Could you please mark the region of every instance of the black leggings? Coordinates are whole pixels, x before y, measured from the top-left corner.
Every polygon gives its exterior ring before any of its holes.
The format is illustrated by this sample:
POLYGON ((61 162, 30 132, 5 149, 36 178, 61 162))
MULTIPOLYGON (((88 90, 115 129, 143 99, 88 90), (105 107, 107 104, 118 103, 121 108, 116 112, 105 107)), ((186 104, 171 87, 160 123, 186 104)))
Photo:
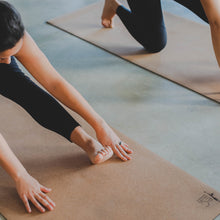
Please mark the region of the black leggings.
POLYGON ((12 57, 11 64, 0 64, 0 94, 10 99, 15 102, 21 106, 41 125, 46 128, 56 132, 66 138, 71 142, 70 137, 73 130, 78 126, 80 126, 62 106, 50 95, 38 86, 27 76, 20 70, 15 61, 14 57, 12 57))
MULTIPOLYGON (((151 53, 155 53, 160 51, 166 46, 167 40, 167 35, 162 12, 160 0, 127 0, 128 3, 131 10, 126 9, 124 6, 119 6, 116 12, 125 26, 129 32, 147 51, 151 53)), ((208 20, 201 4, 200 0, 174 0, 184 6, 193 12, 206 22, 208 23, 208 20)))

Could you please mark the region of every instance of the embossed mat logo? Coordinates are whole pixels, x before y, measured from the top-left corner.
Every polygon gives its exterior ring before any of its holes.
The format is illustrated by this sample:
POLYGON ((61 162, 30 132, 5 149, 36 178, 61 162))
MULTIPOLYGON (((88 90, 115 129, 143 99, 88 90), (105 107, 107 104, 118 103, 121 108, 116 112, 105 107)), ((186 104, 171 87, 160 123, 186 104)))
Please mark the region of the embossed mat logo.
POLYGON ((206 207, 208 207, 215 202, 220 202, 220 200, 216 197, 215 197, 214 193, 208 193, 204 191, 203 195, 196 201, 198 202, 206 207))

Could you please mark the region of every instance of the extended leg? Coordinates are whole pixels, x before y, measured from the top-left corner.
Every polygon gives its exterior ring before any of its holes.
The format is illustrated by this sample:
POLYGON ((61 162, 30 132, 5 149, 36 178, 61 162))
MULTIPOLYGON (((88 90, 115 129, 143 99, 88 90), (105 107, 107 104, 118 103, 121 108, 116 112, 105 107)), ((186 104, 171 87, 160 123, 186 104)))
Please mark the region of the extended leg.
POLYGON ((105 148, 86 133, 81 127, 61 105, 50 95, 38 86, 28 77, 21 72, 16 63, 14 58, 12 56, 12 61, 10 65, 4 64, 0 64, 0 94, 10 99, 20 105, 40 124, 46 128, 56 132, 66 138, 70 141, 75 143, 81 147, 82 149, 86 151, 92 163, 98 163, 103 162, 108 159, 114 154, 110 147, 109 148, 105 148))
POLYGON ((0 82, 0 94, 10 99, 20 105, 40 124, 44 127, 51 130, 56 132, 61 135, 70 140, 71 131, 79 125, 59 103, 50 95, 45 91, 38 86, 27 76, 22 73, 18 67, 13 57, 10 65, 4 64, 0 64, 1 77, 0 82))

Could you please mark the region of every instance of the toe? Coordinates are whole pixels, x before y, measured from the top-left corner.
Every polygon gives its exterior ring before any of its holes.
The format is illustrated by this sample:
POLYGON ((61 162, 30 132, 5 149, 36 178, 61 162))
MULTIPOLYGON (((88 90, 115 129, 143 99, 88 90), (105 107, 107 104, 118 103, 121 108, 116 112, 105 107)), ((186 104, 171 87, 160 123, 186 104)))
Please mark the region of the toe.
POLYGON ((106 149, 103 149, 99 152, 104 156, 108 153, 104 150, 106 149))
POLYGON ((100 154, 103 156, 107 155, 106 154, 106 153, 105 149, 102 149, 97 153, 100 154))
POLYGON ((108 148, 106 148, 106 152, 109 154, 110 153, 110 149, 108 148))
POLYGON ((111 20, 109 23, 109 28, 113 28, 113 24, 111 20))
POLYGON ((111 148, 112 147, 105 147, 103 148, 97 152, 97 153, 95 157, 95 158, 92 159, 92 163, 94 164, 98 164, 103 162, 107 160, 113 156, 113 152, 111 148))
POLYGON ((109 155, 110 154, 109 150, 106 149, 106 155, 109 155))
POLYGON ((111 147, 109 145, 109 149, 108 149, 110 153, 114 154, 112 153, 114 153, 111 147))
POLYGON ((96 164, 100 163, 103 159, 105 157, 100 153, 98 153, 95 158, 93 163, 96 164))
POLYGON ((107 147, 106 150, 109 155, 112 151, 111 147, 107 147))
POLYGON ((102 21, 102 25, 106 28, 110 28, 111 26, 110 21, 106 19, 103 19, 102 21))

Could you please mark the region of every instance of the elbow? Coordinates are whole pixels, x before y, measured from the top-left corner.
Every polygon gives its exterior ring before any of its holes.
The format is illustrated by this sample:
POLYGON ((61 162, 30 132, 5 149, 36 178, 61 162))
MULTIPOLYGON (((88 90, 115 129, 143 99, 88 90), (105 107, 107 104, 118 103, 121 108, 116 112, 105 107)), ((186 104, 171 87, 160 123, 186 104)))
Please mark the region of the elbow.
POLYGON ((49 92, 52 93, 56 91, 59 86, 59 83, 55 81, 56 82, 51 83, 51 85, 49 87, 49 92))
POLYGON ((220 18, 216 19, 210 19, 209 22, 210 26, 212 31, 219 32, 220 30, 220 18))
POLYGON ((59 89, 61 85, 61 81, 59 80, 55 80, 48 85, 48 89, 47 89, 50 93, 54 93, 55 92, 59 89))
POLYGON ((64 87, 65 87, 64 81, 61 79, 57 79, 59 80, 56 80, 52 83, 50 84, 48 92, 49 91, 52 95, 56 96, 61 93, 61 90, 62 92, 64 87))

